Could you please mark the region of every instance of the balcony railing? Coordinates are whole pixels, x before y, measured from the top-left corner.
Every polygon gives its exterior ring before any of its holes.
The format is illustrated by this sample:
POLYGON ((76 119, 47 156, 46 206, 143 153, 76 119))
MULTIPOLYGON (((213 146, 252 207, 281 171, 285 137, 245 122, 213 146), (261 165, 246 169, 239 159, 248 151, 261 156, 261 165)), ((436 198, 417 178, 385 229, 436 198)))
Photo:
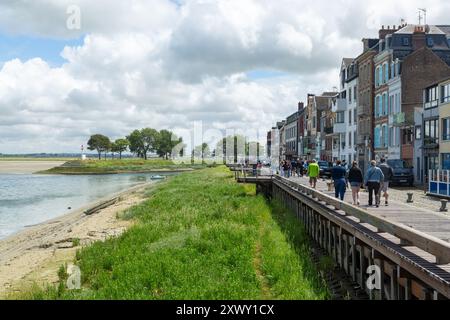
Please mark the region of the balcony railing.
POLYGON ((336 98, 332 103, 332 111, 335 112, 346 111, 347 107, 347 100, 342 98, 336 98))
POLYGON ((347 131, 347 125, 344 123, 335 123, 333 129, 333 133, 346 133, 347 131))
POLYGON ((330 126, 331 127, 325 127, 324 130, 325 134, 333 134, 334 130, 334 127, 330 126))

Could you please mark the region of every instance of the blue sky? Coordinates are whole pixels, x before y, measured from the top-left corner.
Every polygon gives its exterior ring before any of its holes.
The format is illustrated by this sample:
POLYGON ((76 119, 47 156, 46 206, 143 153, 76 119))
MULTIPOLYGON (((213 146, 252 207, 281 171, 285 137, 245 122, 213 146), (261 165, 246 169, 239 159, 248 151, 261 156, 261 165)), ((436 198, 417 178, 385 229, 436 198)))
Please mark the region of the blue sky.
POLYGON ((48 62, 53 67, 61 66, 66 61, 61 57, 61 53, 65 46, 78 46, 83 44, 83 37, 76 39, 69 40, 65 39, 59 39, 43 38, 27 36, 16 36, 18 35, 11 36, 0 33, 0 67, 7 61, 17 58, 24 61, 34 58, 39 57, 48 62))

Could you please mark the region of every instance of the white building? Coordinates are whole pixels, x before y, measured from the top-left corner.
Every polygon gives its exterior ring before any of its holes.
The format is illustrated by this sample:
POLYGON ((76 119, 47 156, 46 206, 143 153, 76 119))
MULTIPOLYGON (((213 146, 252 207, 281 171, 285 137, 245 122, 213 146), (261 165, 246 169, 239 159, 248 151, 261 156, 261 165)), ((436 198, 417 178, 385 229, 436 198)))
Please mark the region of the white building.
POLYGON ((332 111, 336 113, 333 129, 334 134, 333 141, 333 160, 345 160, 349 164, 358 159, 357 151, 356 147, 357 143, 357 109, 358 89, 357 85, 358 81, 358 67, 355 60, 344 58, 341 65, 340 82, 340 93, 337 97, 333 99, 332 111))
POLYGON ((388 106, 388 148, 387 159, 401 159, 401 151, 400 128, 400 124, 404 122, 404 115, 401 111, 401 76, 399 70, 399 64, 398 60, 392 63, 390 70, 391 75, 388 84, 389 89, 388 90, 389 99, 388 106))

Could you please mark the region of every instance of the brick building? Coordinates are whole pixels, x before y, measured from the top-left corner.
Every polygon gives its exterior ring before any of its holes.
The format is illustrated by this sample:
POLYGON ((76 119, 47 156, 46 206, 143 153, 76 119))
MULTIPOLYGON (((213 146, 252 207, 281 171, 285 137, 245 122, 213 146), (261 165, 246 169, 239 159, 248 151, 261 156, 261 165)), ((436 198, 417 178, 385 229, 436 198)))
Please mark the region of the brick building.
POLYGON ((428 169, 437 169, 439 166, 439 114, 438 107, 439 95, 438 84, 430 85, 450 76, 450 67, 423 42, 421 43, 417 42, 417 50, 410 55, 404 60, 402 70, 402 111, 405 115, 404 120, 401 127, 402 131, 402 159, 415 166, 418 171, 423 173, 422 177, 416 175, 416 180, 420 181, 423 177, 427 175, 428 169), (414 155, 414 144, 413 142, 415 138, 420 139, 421 143, 422 155, 414 155), (422 122, 415 127, 414 112, 418 109, 422 109, 422 122), (415 136, 416 130, 420 130, 422 134, 415 136))
POLYGON ((357 152, 358 158, 357 160, 361 169, 365 172, 369 166, 370 161, 373 159, 373 128, 374 100, 374 93, 375 89, 374 80, 374 58, 379 50, 378 47, 379 39, 363 39, 363 52, 356 60, 359 68, 358 87, 358 95, 359 97, 357 107, 358 126, 357 129, 357 152))

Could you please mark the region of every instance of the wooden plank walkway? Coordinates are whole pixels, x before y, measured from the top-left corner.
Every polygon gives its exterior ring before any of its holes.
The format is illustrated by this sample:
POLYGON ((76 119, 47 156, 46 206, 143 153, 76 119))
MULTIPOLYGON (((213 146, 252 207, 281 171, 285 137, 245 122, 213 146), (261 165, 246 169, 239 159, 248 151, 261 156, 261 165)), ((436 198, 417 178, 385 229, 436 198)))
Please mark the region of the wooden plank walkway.
MULTIPOLYGON (((394 222, 400 223, 414 229, 436 237, 447 242, 450 242, 450 217, 444 213, 440 214, 426 209, 421 209, 406 203, 407 195, 405 191, 405 204, 397 201, 389 201, 389 206, 385 207, 383 196, 381 199, 381 204, 379 208, 368 206, 368 192, 360 192, 360 200, 361 204, 360 208, 366 210, 370 213, 394 222)), ((317 183, 317 190, 323 193, 334 197, 334 186, 332 191, 328 191, 328 186, 321 178, 317 183)), ((291 181, 309 187, 309 178, 305 177, 301 178, 296 177, 294 178, 290 178, 291 181)), ((351 189, 347 189, 344 201, 348 203, 353 203, 351 189)))

